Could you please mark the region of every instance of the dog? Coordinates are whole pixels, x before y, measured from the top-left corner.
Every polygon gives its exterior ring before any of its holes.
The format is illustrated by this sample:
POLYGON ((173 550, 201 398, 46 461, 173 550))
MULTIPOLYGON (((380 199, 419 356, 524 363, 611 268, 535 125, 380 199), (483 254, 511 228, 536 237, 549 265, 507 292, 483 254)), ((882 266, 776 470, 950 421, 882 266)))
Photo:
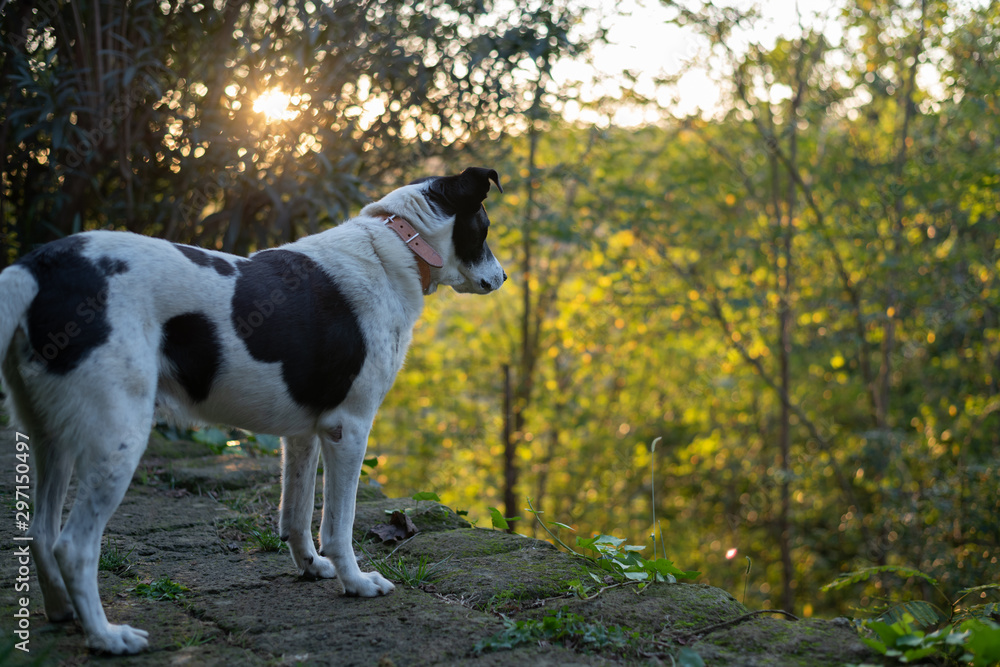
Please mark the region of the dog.
POLYGON ((493 183, 502 192, 496 170, 472 167, 455 176, 421 178, 364 207, 356 217, 326 231, 245 258, 125 232, 95 231, 72 235, 37 248, 0 273, 0 360, 11 413, 29 435, 36 482, 33 518, 28 533, 47 615, 52 622, 79 618, 90 649, 113 654, 135 654, 148 646, 147 631, 108 622, 98 595, 97 572, 103 530, 124 496, 146 445, 155 413, 183 423, 216 423, 282 436, 282 481, 279 527, 299 572, 307 578, 339 578, 347 595, 369 597, 391 593, 394 584, 375 572, 361 572, 351 545, 357 485, 373 418, 402 365, 425 297, 444 284, 459 292, 485 294, 499 289, 507 277, 486 242, 490 222, 483 204, 493 183), (311 524, 319 453, 324 457, 323 504, 319 553, 315 548, 311 524), (59 521, 73 469, 78 480, 77 496, 64 526, 59 521))

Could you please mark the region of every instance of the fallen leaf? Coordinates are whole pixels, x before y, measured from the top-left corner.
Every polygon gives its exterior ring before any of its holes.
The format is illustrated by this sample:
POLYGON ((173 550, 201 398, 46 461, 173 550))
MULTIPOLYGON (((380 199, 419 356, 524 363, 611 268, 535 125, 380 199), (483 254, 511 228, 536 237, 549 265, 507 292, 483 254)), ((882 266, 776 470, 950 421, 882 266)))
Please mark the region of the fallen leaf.
POLYGON ((409 517, 402 512, 397 510, 392 513, 389 517, 388 523, 375 525, 369 531, 369 535, 373 535, 384 543, 395 543, 406 539, 416 534, 418 530, 409 517))

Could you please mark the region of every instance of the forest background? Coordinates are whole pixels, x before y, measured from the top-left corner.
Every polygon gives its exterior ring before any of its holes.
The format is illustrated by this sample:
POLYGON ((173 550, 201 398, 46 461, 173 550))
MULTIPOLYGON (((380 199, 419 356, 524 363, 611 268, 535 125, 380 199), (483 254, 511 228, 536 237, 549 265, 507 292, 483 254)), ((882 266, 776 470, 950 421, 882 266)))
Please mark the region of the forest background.
MULTIPOLYGON (((690 65, 711 70, 721 95, 717 109, 685 115, 639 88, 638 73, 626 72, 606 96, 552 76, 559 62, 591 59, 610 18, 583 2, 377 1, 4 0, 1 4, 2 265, 41 243, 82 229, 119 228, 243 254, 316 232, 355 214, 363 203, 415 177, 481 165, 498 169, 506 194, 490 194, 491 244, 512 279, 487 299, 442 292, 428 299, 409 359, 376 422, 368 451, 379 458, 372 475, 394 496, 429 490, 484 524, 496 506, 525 534, 538 534, 526 502, 585 537, 601 531, 649 546, 654 531, 671 560, 738 595, 751 557, 747 604, 824 615, 849 613, 857 595, 819 589, 842 573, 877 564, 915 567, 938 577, 942 595, 998 580, 1000 549, 1000 4, 925 0, 851 0, 829 11, 826 28, 805 20, 794 33, 761 43, 753 39, 760 14, 748 6, 664 1, 670 21, 696 37, 690 65), (639 111, 645 123, 622 125, 622 111, 639 111)), ((902 593, 899 579, 872 578, 860 604, 902 593)), ((656 82, 669 91, 678 76, 656 82)))

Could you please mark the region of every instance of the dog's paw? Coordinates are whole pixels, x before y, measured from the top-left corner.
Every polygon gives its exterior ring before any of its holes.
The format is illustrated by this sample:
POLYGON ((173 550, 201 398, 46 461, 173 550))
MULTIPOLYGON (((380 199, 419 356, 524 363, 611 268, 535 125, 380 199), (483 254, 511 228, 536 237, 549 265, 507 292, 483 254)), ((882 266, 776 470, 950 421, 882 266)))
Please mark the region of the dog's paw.
POLYGON ((115 625, 109 624, 103 632, 88 636, 86 642, 88 647, 94 651, 118 655, 134 654, 148 648, 148 632, 126 625, 115 625))
POLYGON ((330 579, 337 577, 337 571, 333 563, 327 558, 317 555, 305 561, 302 565, 302 576, 307 579, 330 579))
POLYGON ((388 580, 377 572, 362 573, 359 577, 350 581, 343 581, 346 596, 373 597, 387 594, 394 590, 394 585, 388 580))

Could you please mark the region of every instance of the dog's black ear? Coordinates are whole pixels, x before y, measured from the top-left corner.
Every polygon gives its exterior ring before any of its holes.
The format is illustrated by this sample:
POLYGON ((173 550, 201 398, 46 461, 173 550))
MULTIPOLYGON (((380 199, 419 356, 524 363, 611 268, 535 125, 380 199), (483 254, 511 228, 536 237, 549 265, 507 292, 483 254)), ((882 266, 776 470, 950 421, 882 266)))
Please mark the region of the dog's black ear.
POLYGON ((503 192, 496 170, 477 167, 470 167, 457 176, 438 178, 432 183, 430 190, 441 203, 445 203, 450 208, 456 210, 476 210, 486 198, 491 186, 491 181, 496 184, 501 193, 503 192))
POLYGON ((489 191, 491 181, 496 185, 501 194, 503 193, 498 174, 496 170, 479 167, 469 167, 461 175, 462 178, 474 179, 480 186, 484 188, 483 195, 484 200, 489 191))

